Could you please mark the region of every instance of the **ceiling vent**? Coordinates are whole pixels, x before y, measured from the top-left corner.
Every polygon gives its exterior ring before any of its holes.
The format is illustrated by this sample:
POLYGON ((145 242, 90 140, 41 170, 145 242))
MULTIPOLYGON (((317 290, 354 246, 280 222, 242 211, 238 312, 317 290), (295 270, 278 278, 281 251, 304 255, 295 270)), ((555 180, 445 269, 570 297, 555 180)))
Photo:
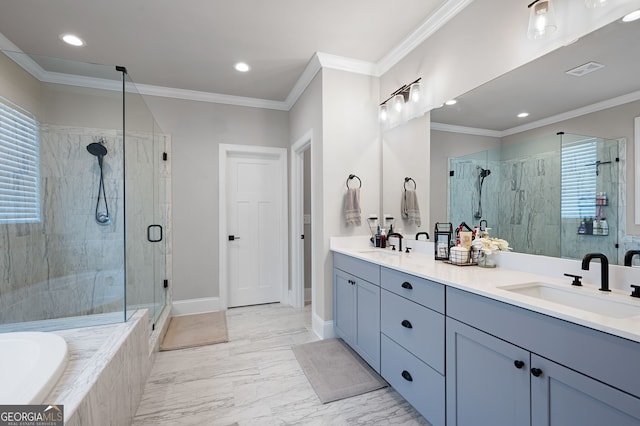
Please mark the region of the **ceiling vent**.
POLYGON ((604 67, 605 65, 592 61, 587 63, 567 71, 566 70, 566 74, 573 75, 571 76, 581 77, 585 75, 598 70, 604 67))

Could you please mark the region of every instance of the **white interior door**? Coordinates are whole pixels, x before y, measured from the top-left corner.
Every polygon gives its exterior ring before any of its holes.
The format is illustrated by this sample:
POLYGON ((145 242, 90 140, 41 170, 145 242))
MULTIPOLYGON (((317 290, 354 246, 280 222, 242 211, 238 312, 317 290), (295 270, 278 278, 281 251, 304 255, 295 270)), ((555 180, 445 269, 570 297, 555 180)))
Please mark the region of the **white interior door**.
POLYGON ((282 245, 286 240, 286 230, 281 229, 282 201, 286 194, 282 193, 281 181, 282 177, 281 162, 277 157, 269 154, 231 153, 227 158, 226 168, 227 172, 226 187, 227 203, 227 235, 223 236, 227 241, 228 307, 277 302, 281 300, 281 291, 285 277, 283 271, 284 262, 282 245))

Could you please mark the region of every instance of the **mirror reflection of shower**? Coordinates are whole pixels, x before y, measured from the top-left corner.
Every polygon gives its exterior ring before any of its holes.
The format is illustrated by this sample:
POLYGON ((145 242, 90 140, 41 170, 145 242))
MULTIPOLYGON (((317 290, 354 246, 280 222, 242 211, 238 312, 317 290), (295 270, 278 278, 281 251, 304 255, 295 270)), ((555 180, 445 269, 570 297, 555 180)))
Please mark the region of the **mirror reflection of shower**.
POLYGON ((487 169, 477 166, 478 171, 479 169, 478 182, 478 208, 474 215, 474 219, 482 219, 482 189, 485 178, 491 174, 491 170, 487 169))
POLYGON ((104 138, 100 138, 97 142, 90 143, 86 148, 88 152, 96 157, 98 162, 100 174, 98 193, 95 209, 95 219, 97 223, 103 226, 109 225, 111 222, 105 189, 104 181, 103 162, 104 157, 107 153, 107 149, 105 146, 105 142, 104 138), (101 199, 103 200, 104 210, 100 211, 100 203, 101 199))

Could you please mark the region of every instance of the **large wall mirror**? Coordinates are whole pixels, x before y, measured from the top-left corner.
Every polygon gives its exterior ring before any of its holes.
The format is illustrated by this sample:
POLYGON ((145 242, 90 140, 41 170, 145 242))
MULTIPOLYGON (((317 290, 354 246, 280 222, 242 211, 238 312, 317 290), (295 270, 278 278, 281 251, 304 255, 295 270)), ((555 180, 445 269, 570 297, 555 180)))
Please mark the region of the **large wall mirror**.
MULTIPOLYGON (((421 229, 431 232, 435 222, 453 221, 449 209, 451 159, 474 155, 487 158, 506 146, 522 144, 524 150, 535 150, 540 141, 558 142, 558 132, 618 144, 620 162, 614 167, 618 171, 617 213, 608 212, 609 234, 614 233, 617 240, 617 258, 628 249, 640 247, 640 227, 634 222, 635 183, 634 178, 634 118, 640 116, 640 41, 640 21, 629 23, 616 21, 569 44, 458 97, 457 104, 432 110, 429 114, 383 134, 383 149, 382 172, 383 180, 381 212, 391 214, 404 229, 404 235, 411 237, 418 229, 398 219, 404 176, 416 178, 420 190, 428 180, 429 190, 418 194, 423 218, 421 229), (527 117, 517 117, 520 112, 530 113, 527 117)), ((529 239, 531 253, 580 258, 582 251, 595 249, 579 244, 573 254, 566 254, 557 246, 554 253, 545 253, 543 247, 536 247, 538 237, 529 239)), ((498 205, 489 189, 502 173, 496 172, 485 178, 482 202, 485 207, 498 205)), ((533 229, 541 237, 546 234, 562 235, 561 218, 560 214, 546 226, 533 229)), ((540 193, 544 200, 560 212, 560 199, 548 193, 540 193)), ((470 177, 471 193, 477 192, 479 168, 470 177)), ((575 230, 565 232, 576 235, 580 220, 575 230)), ((545 238, 539 238, 539 245, 545 245, 545 238)), ((605 251, 616 257, 610 247, 605 251)), ((469 201, 469 210, 474 205, 469 201)))
POLYGON ((570 44, 502 76, 457 98, 458 103, 431 111, 431 145, 430 156, 431 184, 429 209, 431 221, 464 221, 471 225, 479 223, 479 202, 484 208, 484 214, 492 214, 492 227, 510 241, 517 251, 578 259, 588 251, 605 252, 615 263, 626 249, 637 248, 640 228, 635 225, 633 164, 634 118, 640 115, 640 22, 625 23, 616 21, 570 44), (593 196, 581 194, 583 205, 569 222, 562 210, 562 148, 577 144, 593 146, 593 159, 584 159, 584 176, 593 177, 593 196), (578 237, 582 220, 607 216, 608 238, 578 237), (607 205, 601 208, 596 197, 607 191, 607 205), (598 162, 614 164, 606 170, 596 167, 598 162))

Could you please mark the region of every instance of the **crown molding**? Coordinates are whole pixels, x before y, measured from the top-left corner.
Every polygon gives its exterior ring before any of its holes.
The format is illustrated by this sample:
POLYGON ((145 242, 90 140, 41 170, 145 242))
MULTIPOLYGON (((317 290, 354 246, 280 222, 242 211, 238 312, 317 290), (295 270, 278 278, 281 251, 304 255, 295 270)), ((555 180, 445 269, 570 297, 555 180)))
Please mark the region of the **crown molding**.
POLYGON ((322 67, 338 70, 378 77, 380 76, 377 72, 377 64, 370 62, 321 52, 317 52, 316 55, 318 58, 322 67))
POLYGON ((474 0, 446 0, 439 9, 433 13, 416 29, 412 32, 393 49, 380 59, 376 64, 376 72, 379 77, 388 71, 407 55, 443 26, 474 0))
POLYGON ((284 103, 286 104, 287 110, 291 109, 313 79, 322 66, 318 55, 317 53, 312 56, 303 72, 298 79, 289 93, 284 103))
POLYGON ((257 108, 269 109, 287 111, 290 109, 287 102, 262 99, 198 91, 134 83, 135 87, 139 93, 145 95, 205 102, 257 108))
POLYGON ((431 130, 482 136, 487 136, 501 138, 557 123, 582 116, 629 103, 640 100, 640 91, 636 91, 628 94, 623 95, 596 103, 532 122, 501 131, 453 125, 435 122, 431 122, 431 130))
POLYGON ((599 102, 549 117, 501 131, 502 137, 508 136, 537 128, 553 124, 603 110, 639 100, 640 100, 640 91, 634 92, 599 102))
POLYGON ((446 132, 466 134, 480 136, 494 137, 499 138, 503 136, 503 132, 499 131, 486 129, 461 126, 435 122, 431 122, 430 126, 431 130, 441 131, 446 132))

